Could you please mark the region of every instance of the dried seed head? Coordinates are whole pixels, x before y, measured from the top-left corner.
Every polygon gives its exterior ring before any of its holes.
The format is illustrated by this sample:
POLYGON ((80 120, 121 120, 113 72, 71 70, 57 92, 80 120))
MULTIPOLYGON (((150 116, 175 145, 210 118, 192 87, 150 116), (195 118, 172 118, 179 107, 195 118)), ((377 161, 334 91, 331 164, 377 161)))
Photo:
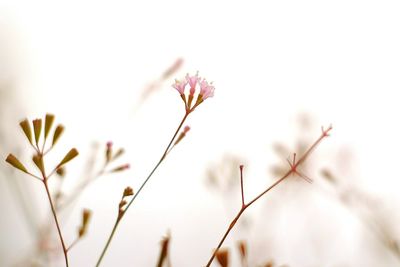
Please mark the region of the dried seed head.
POLYGON ((228 267, 229 265, 229 251, 226 249, 221 249, 217 251, 216 256, 218 262, 221 266, 222 267, 228 267))
POLYGON ((66 172, 64 167, 60 167, 58 168, 57 168, 56 172, 59 176, 59 177, 63 178, 64 177, 66 172))
POLYGON ((64 130, 64 127, 62 125, 58 125, 55 130, 53 135, 52 146, 54 146, 60 137, 64 130))
POLYGON ((15 168, 26 173, 28 173, 27 169, 24 166, 13 154, 9 154, 6 159, 6 162, 13 166, 15 168))
POLYGON ((247 256, 247 245, 245 241, 243 240, 242 240, 238 242, 238 250, 239 248, 240 255, 243 261, 247 256))
POLYGON ((38 168, 41 172, 43 175, 45 172, 43 160, 43 157, 41 155, 35 154, 32 158, 33 161, 38 168))
POLYGON ((130 168, 130 165, 129 164, 126 164, 122 165, 113 169, 110 171, 111 173, 118 172, 126 170, 130 168))
POLYGON ((36 144, 37 145, 39 141, 42 128, 42 120, 40 119, 37 119, 33 120, 33 125, 35 138, 36 144))
POLYGON ((169 244, 170 240, 170 236, 169 234, 161 240, 161 246, 160 255, 159 257, 157 266, 163 266, 163 264, 167 258, 168 256, 169 244))
POLYGON ((330 170, 325 168, 326 169, 321 170, 321 172, 322 176, 328 180, 330 182, 334 184, 337 183, 337 179, 336 178, 332 173, 330 170))
POLYGON ((91 210, 85 209, 84 209, 82 213, 82 223, 78 230, 78 234, 79 238, 83 237, 86 234, 88 227, 89 222, 92 215, 92 214, 91 210))
POLYGON ((54 121, 54 115, 50 114, 46 114, 45 121, 45 127, 44 138, 47 139, 47 137, 52 126, 54 121))
POLYGON ((119 148, 121 149, 118 149, 116 153, 113 155, 112 159, 114 160, 118 158, 122 155, 123 155, 125 151, 123 148, 119 148))
POLYGON ((72 148, 66 155, 63 159, 58 165, 57 168, 59 168, 63 165, 67 163, 77 156, 79 154, 77 150, 74 148, 72 148))
POLYGON ((106 148, 106 154, 105 152, 106 156, 105 154, 106 158, 106 161, 107 163, 111 161, 112 157, 112 148, 113 144, 110 140, 108 143, 107 141, 106 148))
POLYGON ((124 190, 123 194, 123 198, 128 196, 132 196, 134 193, 132 188, 130 187, 126 187, 124 190))
POLYGON ((262 266, 265 267, 273 267, 274 266, 274 262, 271 260, 267 262, 262 266))
POLYGON ((28 140, 32 145, 32 134, 29 122, 26 118, 25 120, 24 120, 20 122, 20 126, 28 140))

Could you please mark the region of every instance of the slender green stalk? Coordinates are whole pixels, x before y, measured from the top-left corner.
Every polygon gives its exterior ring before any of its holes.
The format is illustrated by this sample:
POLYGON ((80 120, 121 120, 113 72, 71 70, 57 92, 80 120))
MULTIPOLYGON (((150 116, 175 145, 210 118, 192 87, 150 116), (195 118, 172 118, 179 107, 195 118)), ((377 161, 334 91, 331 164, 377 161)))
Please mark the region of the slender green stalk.
POLYGON ((103 249, 101 254, 96 264, 96 267, 100 266, 100 265, 105 254, 108 249, 111 242, 113 238, 119 224, 123 216, 138 196, 144 187, 150 179, 154 173, 166 157, 177 135, 182 127, 188 116, 193 109, 191 111, 187 111, 184 116, 165 150, 157 164, 155 166, 149 174, 143 183, 127 205, 121 216, 118 216, 114 225, 111 233, 104 248, 103 249))

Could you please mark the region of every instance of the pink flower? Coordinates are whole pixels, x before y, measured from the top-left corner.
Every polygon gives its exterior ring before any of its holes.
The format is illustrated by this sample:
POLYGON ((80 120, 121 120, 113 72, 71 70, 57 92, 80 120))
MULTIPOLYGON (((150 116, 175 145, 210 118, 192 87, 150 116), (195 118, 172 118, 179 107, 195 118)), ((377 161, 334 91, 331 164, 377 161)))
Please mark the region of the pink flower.
POLYGON ((174 84, 171 86, 173 87, 182 95, 184 95, 185 88, 188 82, 187 80, 182 80, 180 81, 176 79, 174 84))
POLYGON ((199 81, 200 81, 200 77, 198 77, 198 72, 195 74, 197 75, 191 76, 190 77, 188 73, 186 76, 186 81, 189 83, 190 87, 190 95, 194 96, 196 86, 199 81))
POLYGON ((176 79, 174 84, 172 86, 179 92, 182 99, 185 105, 186 110, 187 114, 191 112, 206 99, 213 96, 215 88, 212 83, 208 83, 204 78, 202 81, 197 72, 194 76, 187 74, 184 79, 180 80, 176 79), (196 87, 199 87, 200 92, 199 92, 194 104, 193 105, 194 95, 196 91, 196 87), (189 94, 185 93, 186 86, 188 83, 190 87, 189 94))
POLYGON ((209 84, 204 78, 200 83, 200 95, 201 95, 203 100, 208 99, 206 98, 214 96, 214 92, 215 88, 212 84, 212 83, 209 84))
POLYGON ((186 134, 190 129, 190 127, 189 126, 185 126, 183 132, 186 134))

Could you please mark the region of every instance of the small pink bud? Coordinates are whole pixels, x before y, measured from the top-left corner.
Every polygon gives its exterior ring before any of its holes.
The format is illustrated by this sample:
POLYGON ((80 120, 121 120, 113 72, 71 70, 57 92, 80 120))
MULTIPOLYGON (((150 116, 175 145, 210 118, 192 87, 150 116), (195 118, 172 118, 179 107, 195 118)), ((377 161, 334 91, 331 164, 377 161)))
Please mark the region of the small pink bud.
POLYGON ((176 145, 185 137, 187 133, 190 129, 190 127, 189 126, 185 126, 183 130, 177 138, 174 144, 175 145, 176 145))

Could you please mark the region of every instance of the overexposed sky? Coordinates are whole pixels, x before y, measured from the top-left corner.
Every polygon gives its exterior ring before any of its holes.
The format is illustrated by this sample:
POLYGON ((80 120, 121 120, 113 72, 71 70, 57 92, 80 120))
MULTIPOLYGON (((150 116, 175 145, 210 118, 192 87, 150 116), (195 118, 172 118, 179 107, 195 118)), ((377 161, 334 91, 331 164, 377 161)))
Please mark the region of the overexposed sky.
MULTIPOLYGON (((230 217, 214 217, 225 212, 221 198, 205 190, 203 178, 207 165, 217 161, 227 152, 238 154, 248 161, 248 194, 256 194, 266 183, 267 170, 272 163, 271 143, 278 140, 292 145, 299 112, 311 114, 317 127, 311 136, 319 135, 319 125, 334 124, 333 136, 319 150, 321 157, 344 146, 353 152, 356 181, 361 181, 361 188, 392 199, 397 193, 399 175, 397 169, 400 129, 398 122, 399 107, 398 100, 400 61, 400 3, 396 1, 146 1, 22 1, 0 0, 0 30, 1 38, 0 79, 15 81, 16 104, 20 107, 18 116, 34 118, 51 111, 68 128, 63 141, 65 148, 76 145, 82 152, 82 163, 91 142, 113 140, 116 146, 124 146, 133 169, 113 183, 108 178, 98 182, 83 195, 78 205, 92 208, 95 212, 93 233, 71 253, 72 266, 92 266, 113 222, 115 207, 122 189, 126 185, 138 186, 159 157, 183 114, 183 105, 177 92, 170 87, 172 77, 135 112, 135 106, 143 88, 156 78, 180 56, 185 60, 178 77, 197 71, 216 85, 215 97, 203 103, 188 121, 192 129, 188 137, 161 168, 122 225, 103 266, 152 266, 160 237, 170 228, 174 240, 173 255, 176 266, 199 266, 204 263, 230 217), (190 225, 195 222, 203 222, 195 231, 190 225), (79 251, 92 251, 89 256, 79 251)), ((278 251, 276 256, 283 261, 295 260, 297 266, 319 266, 328 260, 323 258, 313 261, 312 253, 308 256, 278 251)), ((373 260, 362 261, 362 251, 355 250, 353 259, 341 259, 329 266, 376 266, 373 260)), ((66 226, 66 233, 73 236, 79 213, 78 209, 66 226)), ((340 248, 328 255, 340 255, 340 248)), ((2 158, 9 151, 0 150, 2 158)))

